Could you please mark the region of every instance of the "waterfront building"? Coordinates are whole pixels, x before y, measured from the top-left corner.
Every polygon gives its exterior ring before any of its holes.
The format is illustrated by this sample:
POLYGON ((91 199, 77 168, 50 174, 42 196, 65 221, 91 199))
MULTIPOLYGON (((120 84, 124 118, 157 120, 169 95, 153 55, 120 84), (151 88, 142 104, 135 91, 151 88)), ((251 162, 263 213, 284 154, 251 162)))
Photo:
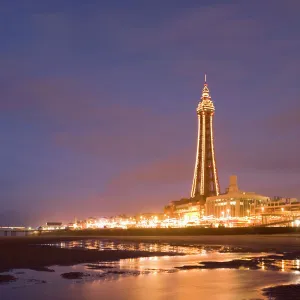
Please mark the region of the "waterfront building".
POLYGON ((224 194, 220 194, 216 196, 206 198, 206 216, 212 216, 216 218, 224 218, 245 217, 249 217, 255 213, 255 207, 261 207, 268 204, 270 201, 270 197, 260 195, 253 192, 246 192, 239 190, 237 180, 237 176, 234 175, 230 177, 230 182, 229 186, 224 194))
POLYGON ((260 205, 254 205, 252 210, 255 216, 260 216, 261 222, 263 225, 272 224, 278 226, 300 226, 300 202, 297 198, 293 198, 275 197, 267 203, 260 205))
POLYGON ((46 225, 42 226, 41 227, 42 230, 55 230, 64 229, 65 227, 62 222, 47 222, 46 225))
POLYGON ((86 220, 85 221, 85 227, 88 228, 97 228, 97 222, 98 220, 94 217, 90 217, 86 220))
POLYGON ((211 98, 210 93, 206 79, 206 74, 205 77, 205 81, 200 101, 197 107, 198 125, 197 148, 196 155, 196 159, 193 180, 191 194, 191 198, 205 199, 206 197, 219 195, 220 189, 216 164, 214 145, 214 137, 213 122, 215 110, 214 104, 211 98))
POLYGON ((204 216, 205 210, 205 202, 206 201, 193 198, 189 199, 183 199, 176 201, 172 201, 169 205, 165 207, 164 211, 167 216, 171 218, 184 219, 187 221, 189 221, 193 222, 197 221, 204 216))

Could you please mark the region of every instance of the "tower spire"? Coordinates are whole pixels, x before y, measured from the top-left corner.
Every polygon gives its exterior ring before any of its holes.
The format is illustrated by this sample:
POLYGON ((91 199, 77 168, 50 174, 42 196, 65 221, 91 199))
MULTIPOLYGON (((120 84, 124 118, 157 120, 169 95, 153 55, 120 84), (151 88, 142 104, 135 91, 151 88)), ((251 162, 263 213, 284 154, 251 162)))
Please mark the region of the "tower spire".
POLYGON ((207 75, 205 72, 204 77, 204 86, 202 90, 202 95, 201 99, 203 100, 205 98, 210 98, 210 92, 208 88, 207 79, 207 75))
POLYGON ((208 88, 206 72, 204 78, 205 79, 204 86, 202 90, 202 96, 197 108, 198 122, 198 132, 197 143, 196 160, 191 195, 192 199, 200 196, 205 199, 206 197, 219 195, 220 189, 216 164, 214 146, 214 140, 213 121, 215 109, 214 104, 210 96, 210 92, 208 88))

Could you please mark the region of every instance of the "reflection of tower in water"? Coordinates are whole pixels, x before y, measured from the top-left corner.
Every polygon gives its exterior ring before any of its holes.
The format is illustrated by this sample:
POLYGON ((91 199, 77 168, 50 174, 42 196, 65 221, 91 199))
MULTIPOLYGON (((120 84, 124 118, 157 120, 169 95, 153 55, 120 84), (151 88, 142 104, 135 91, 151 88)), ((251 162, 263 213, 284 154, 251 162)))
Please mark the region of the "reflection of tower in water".
POLYGON ((197 108, 198 122, 198 131, 197 146, 196 159, 193 182, 192 186, 191 195, 192 198, 199 197, 206 197, 219 195, 220 189, 216 164, 214 145, 213 119, 215 110, 213 102, 211 99, 210 94, 206 80, 206 74, 205 76, 205 83, 202 92, 202 96, 197 108))

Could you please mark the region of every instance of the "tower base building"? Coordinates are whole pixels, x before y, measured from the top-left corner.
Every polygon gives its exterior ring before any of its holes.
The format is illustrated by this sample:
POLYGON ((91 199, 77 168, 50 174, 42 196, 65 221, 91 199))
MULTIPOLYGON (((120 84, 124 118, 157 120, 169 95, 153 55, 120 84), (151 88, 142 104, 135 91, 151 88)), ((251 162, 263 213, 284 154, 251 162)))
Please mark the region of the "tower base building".
POLYGON ((216 218, 224 218, 245 217, 249 217, 255 213, 254 211, 255 207, 261 207, 268 204, 270 200, 270 197, 260 195, 253 192, 246 192, 239 190, 237 182, 237 176, 230 176, 230 183, 227 189, 225 194, 221 194, 217 196, 209 197, 206 200, 206 216, 212 216, 216 218))

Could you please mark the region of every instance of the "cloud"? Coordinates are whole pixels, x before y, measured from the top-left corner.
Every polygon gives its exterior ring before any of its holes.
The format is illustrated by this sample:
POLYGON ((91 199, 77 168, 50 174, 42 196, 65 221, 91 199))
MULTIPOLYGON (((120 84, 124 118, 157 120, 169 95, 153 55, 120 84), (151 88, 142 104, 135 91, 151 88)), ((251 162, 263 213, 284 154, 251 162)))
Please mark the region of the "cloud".
POLYGON ((189 149, 175 154, 171 153, 168 158, 153 161, 149 163, 140 165, 135 168, 130 169, 123 172, 116 177, 112 179, 109 185, 113 187, 116 186, 120 187, 122 190, 129 186, 144 185, 151 184, 149 185, 158 184, 176 184, 191 180, 191 176, 193 172, 193 168, 191 156, 189 149))
POLYGON ((13 210, 1 210, 0 213, 0 226, 27 226, 33 223, 37 222, 37 217, 32 214, 26 213, 28 212, 13 210))
MULTIPOLYGON (((170 152, 178 151, 184 146, 178 142, 185 134, 184 128, 176 126, 178 116, 170 115, 166 116, 143 110, 137 108, 123 109, 119 106, 114 109, 107 109, 97 116, 98 120, 98 125, 93 128, 86 128, 85 130, 73 131, 59 132, 53 135, 53 140, 57 146, 68 149, 69 151, 92 155, 97 157, 103 156, 116 162, 134 161, 139 162, 147 161, 151 158, 159 158, 168 156, 170 152)), ((97 124, 97 118, 93 121, 97 124)))
POLYGON ((182 10, 178 13, 172 15, 157 23, 157 26, 148 27, 130 26, 134 21, 128 19, 120 32, 115 36, 124 50, 133 53, 147 53, 149 57, 156 57, 161 48, 165 48, 165 54, 168 53, 168 59, 176 58, 176 53, 180 53, 185 52, 185 58, 192 58, 199 57, 199 53, 205 57, 211 57, 219 50, 213 46, 222 44, 222 52, 223 56, 219 58, 223 60, 224 54, 229 54, 233 49, 235 53, 240 49, 244 49, 248 47, 249 43, 262 37, 265 32, 257 21, 251 17, 245 18, 245 16, 239 17, 242 6, 229 4, 225 5, 205 6, 182 10))
POLYGON ((269 172, 273 177, 279 172, 299 176, 300 168, 299 154, 300 150, 300 143, 297 138, 297 131, 295 130, 293 135, 287 136, 286 131, 276 132, 274 127, 272 133, 262 127, 257 132, 257 137, 246 139, 245 143, 240 142, 237 140, 233 143, 224 144, 217 150, 217 154, 221 154, 217 159, 220 168, 226 170, 231 170, 234 172, 269 172))
POLYGON ((133 114, 137 114, 143 112, 143 107, 127 107, 118 103, 114 94, 102 89, 98 89, 82 81, 78 78, 66 77, 29 77, 25 78, 18 78, 14 80, 8 80, 1 82, 1 92, 0 113, 17 114, 22 118, 31 120, 35 118, 38 121, 42 120, 46 122, 62 124, 71 127, 75 124, 87 125, 93 122, 97 124, 104 120, 108 121, 112 115, 117 119, 121 116, 129 119, 133 114))
POLYGON ((269 117, 265 122, 266 128, 271 132, 275 133, 279 135, 288 134, 288 135, 293 134, 295 138, 298 132, 299 132, 300 126, 300 106, 299 104, 297 105, 288 105, 288 109, 284 105, 281 112, 269 117))
POLYGON ((292 142, 288 147, 282 144, 274 144, 264 145, 261 147, 257 146, 252 153, 247 153, 250 155, 244 157, 244 166, 250 168, 257 171, 265 171, 274 172, 274 171, 290 173, 295 173, 295 176, 299 176, 300 169, 299 154, 300 147, 299 143, 292 142))
POLYGON ((141 163, 138 165, 132 165, 127 168, 122 170, 108 181, 102 193, 102 198, 109 202, 111 206, 116 206, 119 210, 127 212, 136 211, 134 212, 157 211, 161 211, 162 207, 172 200, 175 200, 189 195, 190 183, 192 180, 194 161, 188 148, 179 152, 175 151, 166 158, 153 160, 147 163, 141 163))
POLYGON ((67 77, 56 78, 51 77, 34 78, 16 79, 10 82, 2 82, 2 101, 0 105, 0 113, 10 115, 12 119, 17 118, 28 124, 28 122, 42 128, 47 138, 56 148, 65 149, 74 153, 108 158, 118 161, 140 161, 149 157, 166 157, 169 151, 183 148, 178 142, 186 133, 183 125, 189 121, 181 120, 178 127, 178 119, 182 118, 178 112, 156 112, 152 108, 132 103, 126 101, 129 96, 124 96, 121 103, 113 90, 109 92, 105 89, 96 89, 83 82, 79 82, 77 78, 67 77))

